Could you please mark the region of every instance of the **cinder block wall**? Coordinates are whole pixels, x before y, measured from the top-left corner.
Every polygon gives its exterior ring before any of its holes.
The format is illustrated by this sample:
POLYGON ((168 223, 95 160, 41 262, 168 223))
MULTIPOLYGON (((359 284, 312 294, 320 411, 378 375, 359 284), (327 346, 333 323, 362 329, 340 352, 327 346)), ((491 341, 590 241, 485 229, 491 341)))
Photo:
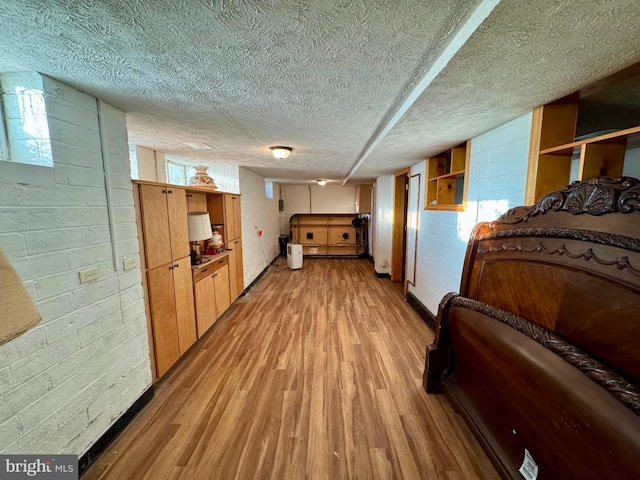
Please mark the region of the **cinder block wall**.
MULTIPOLYGON (((424 188, 421 191, 418 232, 416 286, 409 286, 409 292, 413 293, 433 314, 437 313, 438 304, 445 294, 459 290, 465 252, 469 236, 474 225, 479 222, 492 220, 510 208, 523 204, 531 124, 531 114, 527 114, 472 139, 469 172, 468 200, 466 212, 456 212, 423 210, 424 200, 424 188)), ((425 161, 412 168, 411 175, 420 173, 424 186, 425 161)))
POLYGON ((279 253, 278 192, 279 186, 274 183, 274 199, 266 199, 264 178, 244 168, 239 168, 239 184, 241 195, 242 227, 244 286, 248 287, 279 253), (262 236, 257 235, 262 230, 262 236))
POLYGON ((37 176, 46 180, 33 183, 35 166, 13 164, 11 180, 15 179, 17 166, 20 180, 8 183, 0 168, 0 245, 21 277, 43 318, 40 325, 18 338, 0 347, 0 450, 4 453, 66 453, 82 455, 140 396, 151 384, 147 335, 140 267, 123 271, 124 258, 139 258, 124 113, 102 103, 104 131, 99 132, 97 100, 55 80, 43 77, 47 115, 54 163, 53 175, 37 176), (101 133, 109 154, 107 159, 112 187, 114 231, 110 231, 101 147, 101 133), (97 281, 80 284, 78 272, 97 268, 97 281), (112 245, 117 247, 116 270, 114 266, 112 245))

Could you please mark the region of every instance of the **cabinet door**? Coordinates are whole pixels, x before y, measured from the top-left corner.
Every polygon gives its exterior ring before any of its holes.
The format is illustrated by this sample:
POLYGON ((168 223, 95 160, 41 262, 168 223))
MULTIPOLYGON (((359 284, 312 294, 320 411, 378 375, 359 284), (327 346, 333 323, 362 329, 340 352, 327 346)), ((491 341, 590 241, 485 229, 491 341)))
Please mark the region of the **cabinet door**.
POLYGON ((166 187, 147 185, 139 185, 142 225, 145 248, 145 256, 148 269, 153 269, 162 265, 168 264, 172 260, 171 253, 171 247, 169 229, 166 187))
POLYGON ((190 253, 187 217, 187 203, 185 190, 177 188, 167 188, 167 198, 171 252, 172 260, 176 260, 189 255, 190 253))
MULTIPOLYGON (((236 298, 241 295, 244 291, 244 280, 243 263, 242 242, 243 241, 239 238, 232 241, 228 242, 228 247, 234 251, 235 271, 235 275, 230 274, 230 279, 235 277, 236 287, 236 292, 237 290, 236 298)), ((231 262, 230 267, 231 269, 231 262)))
POLYGON ((207 212, 207 199, 205 194, 189 193, 188 192, 187 197, 188 208, 189 212, 207 212))
POLYGON ((238 298, 239 294, 237 286, 237 282, 236 251, 232 248, 233 242, 227 242, 228 264, 229 280, 230 302, 232 303, 238 298))
POLYGON ((198 339, 212 326, 217 318, 215 302, 215 290, 213 274, 198 281, 194 284, 194 290, 197 330, 198 339))
POLYGON ((241 218, 240 195, 228 194, 224 198, 226 240, 231 240, 241 237, 241 218))
POLYGON ((169 263, 147 272, 149 299, 157 374, 159 378, 173 365, 180 355, 177 324, 173 274, 171 269, 172 265, 169 263))
POLYGON ((176 320, 179 343, 179 347, 180 355, 184 354, 197 338, 192 283, 192 277, 190 265, 190 257, 186 256, 173 263, 173 276, 175 295, 176 320))
POLYGON ((216 310, 219 318, 229 307, 230 305, 229 280, 229 274, 228 265, 224 265, 223 267, 217 270, 213 276, 215 287, 216 310))

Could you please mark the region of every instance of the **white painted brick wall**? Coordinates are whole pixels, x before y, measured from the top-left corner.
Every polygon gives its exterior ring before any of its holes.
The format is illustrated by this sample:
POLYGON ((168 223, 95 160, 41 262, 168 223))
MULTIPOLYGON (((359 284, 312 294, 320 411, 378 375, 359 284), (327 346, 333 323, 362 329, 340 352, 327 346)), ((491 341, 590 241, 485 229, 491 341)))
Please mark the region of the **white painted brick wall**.
MULTIPOLYGON (((467 212, 450 212, 419 209, 420 221, 418 236, 416 286, 409 286, 409 290, 435 315, 440 299, 447 293, 459 290, 463 263, 468 239, 472 228, 477 222, 492 220, 510 208, 523 204, 531 123, 531 114, 527 114, 472 139, 469 173, 467 212)), ((420 174, 424 186, 426 161, 412 167, 411 175, 420 174)), ((424 187, 419 205, 424 205, 424 187)))
POLYGON ((265 194, 265 187, 264 178, 244 168, 239 168, 239 183, 241 195, 242 227, 244 282, 245 288, 249 286, 277 255, 279 251, 279 231, 278 200, 274 194, 274 199, 268 199, 265 194), (257 230, 262 230, 262 237, 258 236, 257 230))
POLYGON ((140 269, 122 271, 124 257, 138 256, 138 246, 124 113, 101 103, 114 205, 114 239, 110 233, 96 99, 54 80, 43 77, 55 172, 53 183, 30 184, 33 166, 20 166, 21 181, 9 183, 0 178, 0 246, 21 276, 43 318, 36 328, 0 347, 0 451, 4 453, 69 453, 81 455, 113 424, 151 384, 151 377, 140 269), (78 272, 93 267, 98 268, 98 281, 80 285, 78 272), (119 248, 115 271, 112 247, 113 240, 119 248))

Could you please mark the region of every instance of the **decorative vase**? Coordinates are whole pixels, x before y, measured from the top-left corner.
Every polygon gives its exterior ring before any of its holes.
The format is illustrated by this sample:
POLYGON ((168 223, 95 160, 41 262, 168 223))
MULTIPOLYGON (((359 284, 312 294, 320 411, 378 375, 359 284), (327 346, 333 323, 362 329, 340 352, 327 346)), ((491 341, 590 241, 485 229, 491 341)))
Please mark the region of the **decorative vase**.
POLYGON ((213 179, 207 173, 208 167, 200 165, 192 167, 196 170, 195 176, 194 174, 189 180, 189 186, 202 186, 211 188, 216 189, 217 187, 213 179))

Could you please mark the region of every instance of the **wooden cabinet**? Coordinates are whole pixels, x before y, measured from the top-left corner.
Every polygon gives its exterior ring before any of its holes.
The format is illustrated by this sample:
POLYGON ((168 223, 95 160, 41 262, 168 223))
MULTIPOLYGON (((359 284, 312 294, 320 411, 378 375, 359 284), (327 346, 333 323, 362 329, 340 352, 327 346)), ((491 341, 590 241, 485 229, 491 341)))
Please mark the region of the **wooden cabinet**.
POLYGON ((158 377, 162 376, 189 347, 195 342, 196 338, 194 307, 191 285, 190 256, 187 256, 159 267, 147 271, 147 282, 153 335, 156 370, 158 377))
POLYGON ((188 206, 188 212, 207 212, 207 198, 206 194, 200 193, 194 193, 190 192, 186 194, 188 206))
POLYGON ((361 221, 356 227, 352 222, 356 216, 352 214, 333 214, 329 215, 315 214, 296 214, 291 217, 290 228, 293 237, 291 242, 303 245, 303 255, 308 256, 357 256, 365 254, 367 245, 366 243, 367 225, 366 221, 361 221))
POLYGON ((134 200, 136 208, 139 233, 141 264, 146 272, 143 282, 148 319, 150 349, 153 355, 154 379, 161 377, 217 319, 243 291, 243 282, 240 195, 220 192, 206 188, 183 187, 135 180, 134 200), (206 265, 192 269, 190 263, 187 211, 208 211, 213 224, 223 224, 222 233, 232 251, 213 258, 209 266, 211 273, 205 271, 206 265), (228 232, 239 237, 229 238, 228 232), (233 259, 230 271, 229 256, 233 259), (196 278, 199 271, 203 277, 196 278))
POLYGON ((356 203, 355 205, 357 213, 371 213, 372 205, 372 185, 368 184, 361 184, 356 187, 356 203))
POLYGON ((470 140, 439 154, 427 159, 426 170, 426 182, 425 209, 463 211, 466 207, 466 202, 468 178, 468 168, 470 152, 470 140))
POLYGON ((640 64, 635 64, 553 102, 538 107, 533 110, 525 198, 525 203, 533 204, 546 194, 563 188, 572 181, 585 181, 597 177, 619 177, 623 175, 638 176, 640 158, 637 148, 640 143, 640 115, 633 99, 640 80, 640 64))
POLYGON ((242 239, 239 238, 226 243, 226 248, 229 255, 229 278, 230 298, 231 302, 235 301, 244 291, 243 262, 242 243, 242 239))
POLYGON ((224 207, 225 211, 224 218, 225 229, 227 233, 227 241, 242 237, 241 236, 241 217, 240 196, 233 194, 226 194, 224 200, 224 207))
POLYGON ((193 268, 193 284, 195 303, 197 334, 199 339, 229 307, 231 303, 230 294, 229 269, 228 261, 229 255, 225 252, 221 258, 214 257, 210 262, 193 268))
POLYGON ((232 255, 229 260, 230 293, 232 302, 244 292, 244 279, 242 245, 241 210, 241 199, 240 195, 234 194, 223 194, 225 195, 213 196, 209 195, 207 201, 207 209, 213 224, 222 225, 219 231, 222 235, 225 243, 225 248, 233 250, 232 255))
POLYGON ((187 206, 185 190, 167 186, 139 185, 140 204, 142 223, 142 229, 144 237, 146 268, 152 269, 189 255, 189 243, 187 225, 187 206))

